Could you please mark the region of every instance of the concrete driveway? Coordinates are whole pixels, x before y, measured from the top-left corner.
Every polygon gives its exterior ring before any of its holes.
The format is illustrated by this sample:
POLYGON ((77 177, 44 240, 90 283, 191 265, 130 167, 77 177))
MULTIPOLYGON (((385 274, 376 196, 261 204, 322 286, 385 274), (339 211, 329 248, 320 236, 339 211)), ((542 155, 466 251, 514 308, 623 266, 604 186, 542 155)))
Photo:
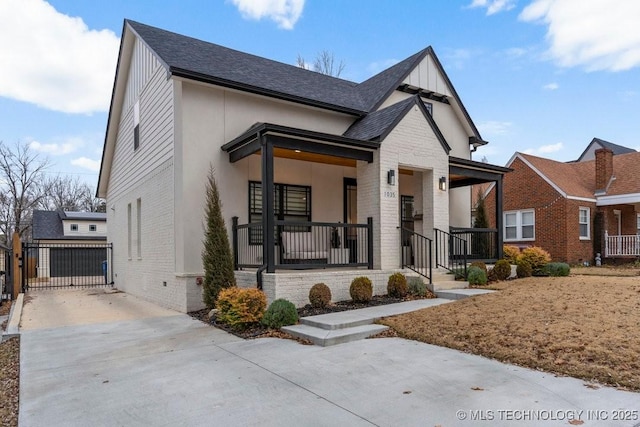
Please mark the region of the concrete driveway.
MULTIPOLYGON (((596 389, 586 387, 584 381, 524 369, 456 351, 397 338, 370 339, 331 347, 306 346, 290 340, 272 339, 242 340, 181 314, 160 309, 126 294, 108 303, 138 306, 139 317, 120 320, 115 317, 99 322, 42 328, 23 328, 21 340, 21 371, 20 426, 64 426, 212 426, 335 426, 377 425, 384 426, 488 426, 503 425, 532 426, 567 426, 572 418, 580 418, 586 426, 618 425, 633 426, 639 424, 640 394, 601 387, 596 389), (618 410, 629 410, 627 420, 613 420, 625 413, 618 410)), ((34 317, 39 306, 36 298, 25 306, 23 317, 34 317)), ((77 305, 65 304, 60 311, 74 311, 77 305)), ((62 318, 76 318, 70 313, 59 313, 62 318)), ((96 295, 84 295, 88 301, 96 295)))

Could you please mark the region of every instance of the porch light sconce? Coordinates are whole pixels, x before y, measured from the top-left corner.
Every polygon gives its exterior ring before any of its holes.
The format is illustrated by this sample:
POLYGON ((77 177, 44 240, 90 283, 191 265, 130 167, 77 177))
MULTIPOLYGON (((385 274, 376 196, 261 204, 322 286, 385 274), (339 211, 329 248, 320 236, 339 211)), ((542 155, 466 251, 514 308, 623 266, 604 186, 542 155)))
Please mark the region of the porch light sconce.
POLYGON ((389 185, 395 185, 395 170, 389 170, 387 174, 387 181, 389 185))
POLYGON ((446 191, 447 187, 446 177, 444 176, 443 176, 439 178, 439 189, 442 191, 446 191))

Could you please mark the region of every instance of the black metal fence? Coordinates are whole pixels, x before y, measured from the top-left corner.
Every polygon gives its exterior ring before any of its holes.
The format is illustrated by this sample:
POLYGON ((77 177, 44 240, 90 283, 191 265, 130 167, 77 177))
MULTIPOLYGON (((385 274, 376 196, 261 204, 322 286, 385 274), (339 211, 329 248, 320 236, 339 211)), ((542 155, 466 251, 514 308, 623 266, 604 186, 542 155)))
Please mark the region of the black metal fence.
POLYGON ((466 258, 470 261, 494 262, 498 260, 498 236, 497 229, 485 228, 452 228, 450 231, 451 235, 458 237, 466 242, 468 253, 466 258))
POLYGON ((113 284, 113 274, 110 267, 112 263, 112 244, 64 244, 22 243, 22 274, 23 290, 44 289, 72 287, 92 287, 109 286, 113 284))
POLYGON ((435 259, 436 267, 441 267, 453 273, 458 277, 467 277, 468 248, 465 240, 446 232, 438 229, 434 229, 435 243, 435 259))
MULTIPOLYGON (((334 267, 365 267, 372 268, 373 264, 372 255, 372 224, 357 224, 279 221, 275 221, 274 235, 275 247, 270 249, 274 251, 274 268, 287 269, 310 269, 334 267)), ((233 232, 233 246, 234 264, 236 269, 249 268, 257 268, 265 264, 265 260, 262 239, 262 223, 254 223, 239 225, 234 217, 233 232)))
POLYGON ((401 240, 402 244, 401 260, 403 268, 408 268, 425 277, 432 283, 432 240, 409 229, 401 228, 401 240))
POLYGON ((0 288, 1 294, 0 298, 3 300, 11 299, 12 300, 18 296, 13 295, 12 268, 12 251, 9 249, 3 249, 2 261, 3 261, 2 265, 0 269, 0 288))

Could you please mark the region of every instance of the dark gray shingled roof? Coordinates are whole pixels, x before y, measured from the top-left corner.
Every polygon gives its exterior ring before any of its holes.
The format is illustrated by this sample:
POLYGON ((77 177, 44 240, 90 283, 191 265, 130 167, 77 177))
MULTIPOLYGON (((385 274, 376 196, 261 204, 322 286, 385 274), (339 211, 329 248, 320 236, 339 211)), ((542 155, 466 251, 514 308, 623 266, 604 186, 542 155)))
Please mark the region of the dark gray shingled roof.
POLYGON ((415 95, 402 101, 396 103, 386 108, 371 113, 365 117, 358 120, 343 134, 347 137, 357 139, 375 141, 382 141, 414 105, 418 106, 441 144, 446 152, 449 153, 451 149, 444 137, 419 96, 415 95))
POLYGON ((34 210, 32 220, 32 235, 34 240, 55 239, 64 238, 63 226, 60 215, 57 211, 50 211, 34 210))
POLYGON ((359 84, 242 52, 133 21, 125 21, 160 58, 174 75, 215 83, 220 85, 320 106, 361 116, 375 109, 431 50, 427 48, 417 53, 359 84))
POLYGON ((106 240, 106 236, 65 236, 63 226, 62 219, 68 219, 106 221, 106 214, 102 213, 74 212, 34 210, 32 218, 32 236, 33 240, 106 240))
POLYGON ((629 148, 616 144, 597 138, 593 138, 592 143, 595 142, 599 144, 604 148, 606 148, 612 151, 614 155, 632 153, 636 152, 636 150, 629 148))

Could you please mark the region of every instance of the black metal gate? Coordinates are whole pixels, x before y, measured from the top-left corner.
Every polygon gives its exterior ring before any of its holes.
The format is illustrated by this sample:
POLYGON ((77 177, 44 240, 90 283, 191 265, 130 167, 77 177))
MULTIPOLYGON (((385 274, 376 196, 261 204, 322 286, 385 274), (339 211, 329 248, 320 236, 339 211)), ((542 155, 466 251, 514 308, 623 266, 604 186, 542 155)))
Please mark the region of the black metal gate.
POLYGON ((112 272, 110 267, 112 262, 112 244, 84 244, 22 243, 22 273, 23 290, 44 289, 74 287, 92 287, 109 286, 113 284, 112 272))
POLYGON ((9 299, 13 300, 17 296, 13 295, 13 284, 11 271, 13 262, 12 261, 12 250, 8 248, 3 251, 3 258, 2 268, 0 268, 0 288, 2 293, 0 298, 4 300, 9 299))

